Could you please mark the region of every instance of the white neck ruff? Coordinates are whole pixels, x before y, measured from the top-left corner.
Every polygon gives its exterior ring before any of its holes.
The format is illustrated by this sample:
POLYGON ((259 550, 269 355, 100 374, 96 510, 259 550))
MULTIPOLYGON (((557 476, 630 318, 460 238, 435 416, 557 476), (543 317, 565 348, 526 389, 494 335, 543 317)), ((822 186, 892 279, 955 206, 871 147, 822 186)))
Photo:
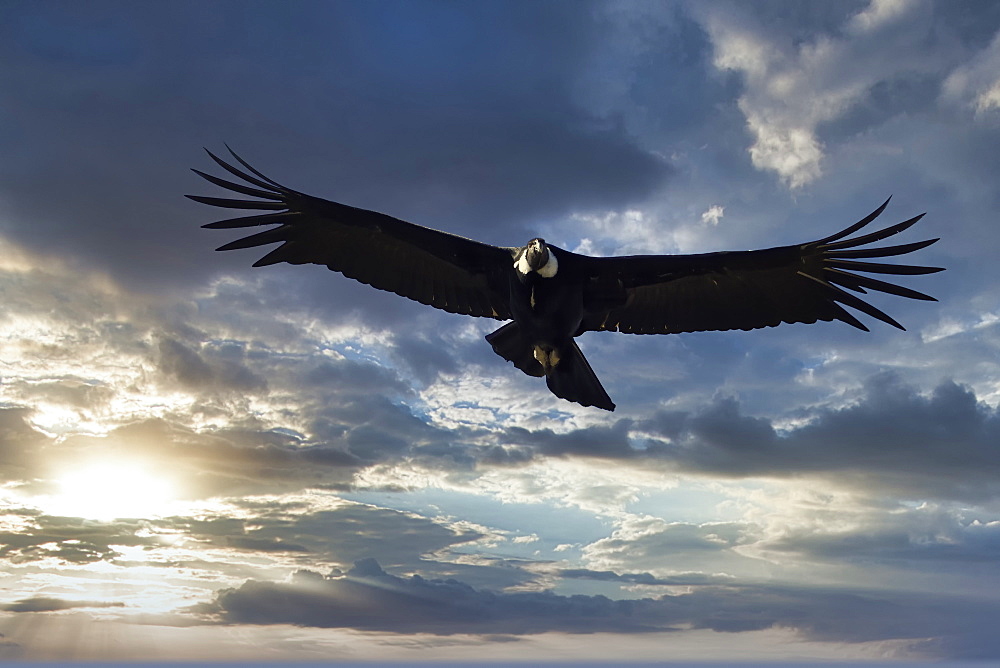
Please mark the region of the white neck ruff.
MULTIPOLYGON (((557 274, 558 268, 558 262, 552 248, 548 247, 548 259, 545 265, 538 269, 537 273, 544 278, 552 278, 557 274)), ((514 265, 519 272, 523 275, 527 275, 532 270, 527 260, 527 251, 521 253, 517 261, 514 265)))
POLYGON ((545 278, 551 278, 555 276, 558 270, 558 262, 554 253, 550 246, 548 250, 548 261, 538 271, 539 275, 545 278))

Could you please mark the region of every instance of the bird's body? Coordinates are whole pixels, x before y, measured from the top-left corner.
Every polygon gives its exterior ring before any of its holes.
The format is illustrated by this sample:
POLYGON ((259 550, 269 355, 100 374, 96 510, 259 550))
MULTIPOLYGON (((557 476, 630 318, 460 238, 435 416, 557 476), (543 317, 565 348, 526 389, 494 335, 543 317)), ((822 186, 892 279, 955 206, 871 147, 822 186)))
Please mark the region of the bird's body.
POLYGON ((509 304, 513 321, 486 337, 497 353, 529 375, 544 376, 549 389, 557 396, 586 405, 592 405, 612 411, 615 407, 573 339, 581 333, 581 326, 587 313, 584 298, 587 277, 575 255, 548 245, 541 239, 532 239, 517 256, 509 282, 510 288, 509 304))
MULTIPOLYGON (((519 326, 523 334, 534 346, 544 349, 562 348, 576 333, 581 323, 583 314, 582 293, 582 277, 579 272, 574 272, 572 264, 567 262, 558 270, 546 272, 546 267, 558 260, 555 250, 546 248, 549 258, 539 270, 535 270, 522 261, 515 262, 510 282, 510 305, 513 319, 519 326)), ((533 239, 533 243, 544 242, 533 239)))
POLYGON ((874 220, 889 202, 843 231, 818 241, 754 251, 615 257, 590 257, 563 250, 536 237, 523 247, 496 247, 410 223, 386 215, 306 195, 273 182, 233 153, 245 172, 208 153, 216 163, 251 186, 196 172, 206 179, 229 190, 261 199, 243 200, 188 196, 197 201, 226 208, 258 209, 272 212, 209 223, 209 228, 242 228, 275 223, 280 226, 219 247, 224 250, 282 243, 253 265, 319 263, 348 277, 449 312, 511 321, 486 337, 496 352, 527 374, 544 377, 551 392, 564 399, 609 410, 615 407, 574 340, 586 331, 614 331, 643 334, 760 328, 787 323, 840 320, 867 332, 867 328, 841 305, 849 306, 903 330, 893 318, 838 285, 863 295, 868 289, 920 300, 934 300, 926 294, 854 272, 911 275, 937 272, 939 268, 857 261, 910 253, 934 243, 937 239, 879 248, 855 248, 900 233, 918 221, 921 215, 862 237, 846 238, 874 220))

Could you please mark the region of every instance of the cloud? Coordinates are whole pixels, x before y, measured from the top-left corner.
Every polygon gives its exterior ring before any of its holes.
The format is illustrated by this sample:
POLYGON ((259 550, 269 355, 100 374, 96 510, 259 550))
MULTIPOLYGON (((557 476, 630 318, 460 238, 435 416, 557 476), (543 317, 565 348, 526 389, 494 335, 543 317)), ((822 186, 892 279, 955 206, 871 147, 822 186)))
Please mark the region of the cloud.
POLYGON ((508 428, 498 444, 502 450, 487 450, 483 463, 505 464, 503 454, 518 454, 511 462, 519 466, 538 457, 615 459, 639 467, 654 465, 679 471, 735 478, 813 476, 831 480, 838 485, 912 497, 983 501, 1000 494, 994 475, 1000 463, 993 445, 1000 436, 1000 416, 997 409, 979 402, 971 389, 946 380, 927 394, 905 383, 895 374, 888 372, 868 377, 857 400, 841 407, 819 407, 799 414, 794 426, 779 429, 770 418, 745 415, 738 399, 719 395, 707 406, 695 411, 660 410, 643 420, 620 419, 609 425, 598 425, 557 433, 549 429, 508 428))
POLYGON ((557 574, 562 578, 617 582, 638 585, 672 587, 731 583, 734 579, 725 575, 714 576, 698 572, 683 573, 664 577, 657 577, 647 572, 637 573, 620 573, 610 570, 594 570, 585 568, 561 569, 557 574))
POLYGON ((619 571, 624 568, 647 569, 660 578, 684 580, 682 573, 698 573, 703 578, 709 578, 715 574, 744 577, 758 577, 768 569, 758 560, 741 554, 738 549, 741 545, 754 544, 761 539, 761 528, 746 522, 709 522, 700 525, 682 522, 669 522, 652 516, 630 516, 624 518, 610 536, 596 541, 583 548, 584 562, 594 569, 619 571))
POLYGON ((929 396, 901 383, 898 377, 888 372, 868 379, 864 396, 855 404, 837 409, 828 408, 818 411, 812 422, 779 435, 769 420, 742 415, 735 400, 723 399, 705 411, 694 416, 663 413, 648 426, 671 440, 653 448, 688 470, 710 471, 734 476, 814 474, 823 477, 826 472, 852 472, 855 476, 846 482, 861 489, 874 484, 885 493, 976 500, 991 498, 1000 491, 992 482, 1000 462, 992 445, 1000 435, 1000 417, 995 409, 978 403, 973 392, 952 382, 943 382, 929 396))
MULTIPOLYGON (((930 3, 875 0, 852 16, 841 16, 841 26, 829 25, 805 39, 797 39, 794 31, 777 30, 766 19, 776 8, 749 11, 742 5, 714 4, 700 11, 713 44, 717 69, 741 73, 745 86, 738 103, 754 141, 748 152, 756 169, 775 172, 788 187, 797 190, 821 177, 825 146, 818 133, 823 125, 836 121, 865 99, 878 84, 912 76, 916 72, 937 72, 941 64, 918 51, 914 45, 930 28, 930 3), (884 57, 891 44, 894 57, 884 57)), ((846 5, 827 11, 827 15, 851 10, 846 5)), ((792 15, 791 23, 801 16, 792 15)))
POLYGON ((18 530, 0 533, 0 558, 11 564, 24 564, 54 560, 64 563, 80 565, 113 560, 121 555, 120 549, 135 546, 146 546, 156 544, 151 537, 138 535, 143 525, 139 520, 125 520, 109 523, 93 523, 80 518, 53 517, 39 514, 35 512, 29 515, 30 521, 18 530))
POLYGON ((706 224, 709 224, 713 226, 717 225, 724 215, 725 207, 717 205, 713 205, 701 215, 701 221, 706 224))
POLYGON ((386 573, 374 559, 360 560, 345 576, 325 577, 312 571, 298 572, 290 582, 248 581, 239 587, 221 591, 212 605, 200 608, 231 624, 275 624, 445 635, 462 633, 523 635, 557 631, 575 633, 607 632, 636 633, 692 628, 737 633, 779 627, 793 628, 809 639, 854 643, 901 638, 923 648, 948 646, 951 653, 968 656, 986 656, 995 645, 989 616, 996 613, 995 605, 954 597, 939 597, 803 587, 699 587, 687 594, 617 601, 601 596, 564 596, 547 592, 503 593, 477 590, 457 580, 429 580, 416 575, 406 579, 386 573))
MULTIPOLYGON (((419 470, 474 479, 498 467, 524 468, 550 458, 601 458, 707 475, 746 476, 826 475, 829 471, 858 471, 855 481, 876 480, 899 492, 927 490, 946 498, 990 497, 995 491, 984 473, 995 466, 987 446, 997 418, 971 392, 953 384, 942 384, 930 398, 890 376, 874 377, 853 407, 823 408, 830 396, 815 395, 816 408, 789 408, 782 417, 798 411, 796 429, 778 431, 773 412, 754 418, 736 398, 717 398, 698 408, 697 385, 687 387, 688 408, 660 409, 642 418, 601 419, 556 411, 551 419, 511 420, 500 430, 490 406, 512 413, 506 394, 465 382, 466 375, 479 373, 477 357, 460 370, 453 360, 473 349, 492 360, 474 328, 451 329, 432 340, 433 318, 407 331, 365 329, 307 317, 299 304, 280 304, 280 292, 271 295, 257 283, 224 279, 191 301, 144 299, 99 276, 52 263, 35 272, 35 286, 4 305, 11 317, 24 324, 45 317, 44 331, 10 329, 12 345, 26 347, 7 372, 8 397, 37 410, 13 416, 6 452, 11 465, 29 466, 35 450, 66 458, 128 451, 151 459, 191 481, 190 494, 201 497, 325 486, 348 489, 360 471, 419 470), (420 396, 444 403, 438 420, 421 413, 420 396), (74 309, 64 318, 52 295, 70 294, 74 309), (40 345, 54 346, 43 371, 32 353, 40 345), (24 419, 51 433, 67 434, 56 444, 33 432, 24 419), (962 447, 966 456, 950 462, 943 477, 938 459, 962 447), (472 392, 440 395, 441 387, 473 388, 472 392), (33 449, 15 444, 31 437, 39 439, 33 449), (83 427, 101 438, 72 435, 83 427), (61 355, 69 345, 77 354, 61 355)), ((665 345, 683 367, 697 369, 697 381, 713 387, 744 375, 753 388, 777 378, 800 393, 803 362, 794 352, 754 343, 764 337, 751 334, 727 348, 709 337, 627 342, 634 354, 618 364, 636 388, 647 374, 649 384, 664 385, 663 375, 643 360, 665 345)), ((513 377, 509 392, 528 404, 545 389, 517 390, 531 379, 513 377)), ((26 268, 12 266, 1 276, 12 284, 25 280, 26 268)), ((636 493, 627 485, 600 498, 626 500, 636 493)), ((393 474, 382 477, 391 485, 402 479, 393 474)))
POLYGON ((297 490, 317 486, 346 486, 363 463, 344 443, 305 443, 281 430, 232 428, 212 433, 199 433, 181 424, 154 418, 123 425, 101 436, 72 435, 62 439, 55 439, 33 428, 24 418, 31 412, 7 409, 5 417, 11 417, 12 426, 0 433, 4 437, 0 443, 9 450, 8 463, 3 470, 6 477, 17 482, 25 494, 50 493, 52 472, 73 467, 92 466, 109 461, 135 461, 174 480, 184 498, 201 499, 210 497, 297 490))
POLYGON ((200 352, 172 338, 163 338, 158 345, 159 358, 158 362, 159 370, 166 376, 174 379, 184 387, 194 390, 203 390, 215 387, 227 390, 243 392, 260 392, 266 389, 266 380, 252 371, 238 359, 245 356, 245 346, 235 343, 229 343, 213 351, 221 359, 210 362, 205 359, 200 352), (236 359, 224 359, 225 356, 236 359))
POLYGON ((968 62, 956 68, 944 82, 942 93, 946 100, 962 102, 972 108, 979 115, 985 115, 1000 109, 1000 77, 997 73, 1000 69, 1000 32, 991 43, 968 62))
POLYGON ((6 349, 12 353, 4 378, 6 397, 15 406, 4 411, 5 437, 0 445, 0 460, 8 477, 30 481, 37 456, 82 462, 125 452, 154 461, 189 481, 188 493, 194 496, 258 492, 314 485, 346 485, 362 466, 408 457, 470 467, 473 461, 460 445, 465 432, 434 427, 398 400, 417 394, 407 370, 429 382, 456 369, 446 350, 426 358, 427 339, 423 329, 399 334, 349 327, 343 332, 299 314, 299 305, 280 304, 281 290, 270 296, 253 282, 222 281, 190 299, 152 299, 125 289, 102 275, 39 259, 39 270, 15 262, 0 273, 0 284, 18 287, 4 305, 6 349), (358 351, 366 336, 381 351, 399 351, 399 370, 358 351), (59 306, 64 297, 72 307, 59 306), (253 334, 236 334, 245 327, 253 334))
POLYGON ((982 571, 987 578, 990 567, 1000 556, 1000 523, 968 518, 963 512, 931 504, 923 504, 917 508, 898 507, 889 514, 872 512, 851 527, 847 521, 840 526, 818 530, 814 527, 791 528, 776 540, 769 541, 765 549, 796 554, 801 558, 831 562, 845 560, 856 563, 894 563, 914 569, 924 569, 942 574, 949 571, 982 571))
POLYGON ((477 590, 457 580, 428 580, 417 575, 405 579, 387 574, 373 558, 359 561, 344 577, 327 578, 312 572, 299 573, 290 583, 248 582, 237 588, 219 592, 214 610, 229 623, 269 624, 280 623, 331 628, 341 627, 411 633, 419 632, 446 635, 459 633, 530 634, 556 630, 575 632, 603 630, 634 631, 653 630, 631 614, 636 605, 631 601, 616 601, 603 597, 567 597, 546 593, 521 593, 503 594, 477 590))
POLYGON ((0 475, 4 481, 29 479, 36 473, 39 460, 37 455, 40 448, 47 440, 45 436, 32 428, 27 419, 31 411, 25 408, 1 407, 0 412, 0 475))
POLYGON ((0 609, 10 612, 51 612, 79 608, 107 608, 124 607, 124 603, 118 602, 75 600, 68 600, 50 597, 33 597, 0 606, 0 609))
POLYGON ((850 31, 858 33, 873 32, 893 23, 903 20, 911 9, 912 1, 902 0, 873 0, 868 7, 854 15, 847 24, 850 31))
POLYGON ((628 458, 635 455, 635 451, 631 448, 628 437, 631 420, 617 420, 611 425, 598 425, 561 433, 557 433, 550 429, 532 430, 516 427, 507 430, 504 436, 505 446, 533 446, 539 454, 549 456, 571 455, 593 457, 628 458))
MULTIPOLYGON (((492 243, 512 243, 532 237, 536 223, 581 208, 613 209, 646 196, 672 173, 668 163, 640 147, 624 128, 592 114, 574 99, 572 82, 585 75, 590 50, 602 41, 602 24, 591 11, 532 5, 517 22, 493 6, 409 8, 404 2, 375 10, 349 4, 281 12, 261 11, 243 17, 247 31, 232 31, 219 17, 237 6, 226 4, 182 13, 170 8, 135 6, 108 19, 52 8, 20 7, 4 25, 3 101, 23 140, 9 146, 8 158, 30 166, 2 180, 8 234, 32 248, 77 258, 149 293, 196 286, 223 268, 247 267, 245 256, 212 256, 209 235, 195 229, 214 214, 180 197, 203 186, 187 170, 204 159, 197 148, 226 141, 246 153, 259 168, 294 187, 471 236, 489 236, 492 243), (281 81, 282 94, 309 102, 287 106, 261 81, 281 81), (238 53, 253 67, 232 68, 228 54, 238 53), (260 46, 266 41, 286 44, 277 54, 260 46), (137 117, 114 100, 147 110, 137 117)), ((328 291, 342 291, 334 281, 328 291)))

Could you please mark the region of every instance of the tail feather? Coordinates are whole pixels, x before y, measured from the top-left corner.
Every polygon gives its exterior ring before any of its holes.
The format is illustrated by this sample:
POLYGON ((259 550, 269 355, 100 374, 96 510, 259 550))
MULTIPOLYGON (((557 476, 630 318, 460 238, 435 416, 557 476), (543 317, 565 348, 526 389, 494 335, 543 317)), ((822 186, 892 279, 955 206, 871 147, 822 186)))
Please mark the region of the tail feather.
POLYGON ((520 328, 516 322, 510 322, 485 337, 498 355, 511 362, 519 369, 530 376, 541 377, 545 375, 543 367, 533 355, 533 348, 529 342, 525 340, 521 333, 520 328))
POLYGON ((498 355, 511 362, 519 369, 530 376, 546 377, 546 383, 551 392, 561 398, 587 406, 593 406, 610 411, 614 410, 615 406, 586 359, 575 342, 570 340, 568 345, 558 351, 559 359, 558 363, 550 367, 548 376, 543 366, 535 356, 534 345, 523 336, 519 324, 511 321, 485 337, 498 355))
POLYGON ((546 378, 546 383, 551 392, 561 398, 587 406, 592 406, 614 412, 615 406, 586 359, 575 342, 571 340, 568 346, 562 350, 563 357, 546 378))

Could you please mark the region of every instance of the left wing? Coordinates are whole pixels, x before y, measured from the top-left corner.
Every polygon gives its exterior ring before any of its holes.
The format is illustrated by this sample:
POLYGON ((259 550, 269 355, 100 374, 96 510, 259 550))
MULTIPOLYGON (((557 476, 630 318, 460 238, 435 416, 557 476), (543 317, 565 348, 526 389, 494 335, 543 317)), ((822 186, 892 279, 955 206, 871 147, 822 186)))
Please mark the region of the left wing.
POLYGON ((580 331, 613 331, 641 334, 672 333, 717 330, 748 330, 788 323, 840 320, 868 332, 868 328, 842 306, 848 306, 900 329, 904 329, 896 320, 844 288, 864 295, 869 289, 915 299, 937 301, 926 294, 855 272, 903 275, 930 274, 943 268, 866 262, 859 259, 879 258, 906 254, 932 245, 938 238, 896 246, 858 249, 861 245, 876 242, 906 230, 918 221, 923 214, 873 233, 851 239, 844 239, 872 222, 887 207, 888 199, 876 211, 841 232, 811 243, 753 251, 681 255, 586 258, 584 270, 591 276, 586 300, 599 306, 584 318, 580 331))
POLYGON ((295 264, 315 263, 364 283, 449 312, 505 320, 511 318, 507 278, 516 249, 498 247, 404 221, 378 212, 362 209, 304 194, 281 185, 260 173, 229 149, 233 156, 244 169, 240 169, 207 152, 218 165, 244 182, 237 183, 195 170, 203 178, 230 191, 258 199, 234 199, 187 195, 193 201, 224 208, 264 211, 259 215, 246 215, 203 225, 215 229, 250 228, 266 225, 278 226, 220 246, 219 251, 256 247, 275 243, 279 245, 254 263, 255 267, 284 262, 295 264))

